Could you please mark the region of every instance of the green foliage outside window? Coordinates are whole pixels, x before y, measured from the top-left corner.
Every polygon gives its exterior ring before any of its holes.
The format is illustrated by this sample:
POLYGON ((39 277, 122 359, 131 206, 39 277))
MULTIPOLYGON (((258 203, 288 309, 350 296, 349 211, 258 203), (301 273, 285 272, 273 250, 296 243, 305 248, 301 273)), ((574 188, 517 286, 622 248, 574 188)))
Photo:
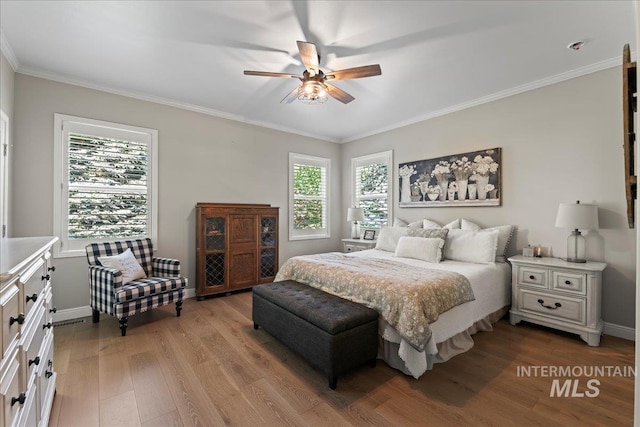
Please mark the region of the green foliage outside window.
POLYGON ((387 196, 388 188, 388 165, 385 163, 375 163, 356 168, 356 177, 358 185, 356 197, 358 201, 358 206, 363 209, 365 220, 360 223, 361 228, 379 228, 387 224, 388 212, 388 200, 387 196))
POLYGON ((323 217, 325 210, 324 206, 325 200, 325 194, 323 174, 323 168, 318 166, 300 165, 294 165, 294 193, 293 216, 293 223, 294 229, 320 229, 324 227, 324 222, 323 217))

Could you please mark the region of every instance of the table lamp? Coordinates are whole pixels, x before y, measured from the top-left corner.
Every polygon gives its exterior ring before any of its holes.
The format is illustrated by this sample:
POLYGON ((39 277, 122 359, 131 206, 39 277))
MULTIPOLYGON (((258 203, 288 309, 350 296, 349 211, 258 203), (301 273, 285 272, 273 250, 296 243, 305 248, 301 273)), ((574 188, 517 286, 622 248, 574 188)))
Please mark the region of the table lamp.
POLYGON ((585 238, 581 234, 579 229, 594 229, 598 228, 598 219, 597 206, 590 204, 582 204, 578 200, 575 204, 569 203, 560 203, 558 211, 555 226, 559 228, 569 228, 573 229, 567 240, 567 261, 575 263, 585 263, 585 238))
POLYGON ((363 208, 348 208, 348 213, 347 220, 353 222, 352 227, 351 238, 356 239, 360 239, 359 221, 363 221, 364 219, 363 208))

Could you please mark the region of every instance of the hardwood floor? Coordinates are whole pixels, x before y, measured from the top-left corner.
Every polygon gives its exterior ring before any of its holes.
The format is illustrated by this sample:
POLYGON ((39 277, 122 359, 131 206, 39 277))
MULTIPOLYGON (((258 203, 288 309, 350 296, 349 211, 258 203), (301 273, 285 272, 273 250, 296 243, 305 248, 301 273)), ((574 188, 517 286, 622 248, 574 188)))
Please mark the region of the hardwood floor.
POLYGON ((98 324, 87 322, 55 328, 55 364, 58 375, 57 391, 49 425, 62 427, 117 426, 219 426, 224 425, 267 426, 348 426, 352 425, 409 426, 479 425, 512 426, 633 425, 633 376, 580 376, 574 377, 518 376, 518 369, 529 366, 567 366, 584 368, 610 366, 630 369, 634 363, 634 346, 632 342, 604 335, 599 348, 589 347, 575 336, 523 323, 515 327, 502 318, 493 332, 476 334, 474 349, 435 367, 416 380, 390 368, 381 360, 374 369, 365 366, 339 378, 336 391, 330 390, 325 377, 262 330, 253 330, 251 318, 251 292, 200 301, 186 299, 181 318, 176 318, 173 305, 131 317, 127 335, 121 338, 117 320, 104 315, 98 324), (549 397, 554 379, 562 386, 566 379, 579 381, 575 393, 596 392, 586 387, 589 379, 599 380, 597 397, 549 397))

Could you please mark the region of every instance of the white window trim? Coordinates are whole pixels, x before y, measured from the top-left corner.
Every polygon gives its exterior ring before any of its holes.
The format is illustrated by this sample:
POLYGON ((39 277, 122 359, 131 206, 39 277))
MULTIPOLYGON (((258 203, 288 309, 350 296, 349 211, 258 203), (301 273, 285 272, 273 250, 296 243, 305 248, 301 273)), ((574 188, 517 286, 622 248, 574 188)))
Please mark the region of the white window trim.
POLYGON ((149 227, 151 231, 149 236, 154 242, 154 250, 157 250, 157 230, 158 198, 157 194, 158 180, 158 130, 145 128, 55 113, 54 118, 54 175, 53 184, 54 188, 53 225, 54 234, 59 237, 59 241, 54 245, 54 258, 86 256, 85 246, 90 242, 95 242, 115 239, 80 239, 73 241, 68 240, 66 213, 68 209, 68 182, 65 176, 68 170, 68 138, 65 138, 65 126, 72 125, 75 132, 84 127, 89 134, 96 132, 96 128, 100 128, 100 136, 132 140, 131 136, 137 134, 139 140, 144 140, 149 146, 149 156, 150 200, 149 227))
POLYGON ((331 211, 330 207, 331 199, 330 195, 331 181, 331 159, 295 153, 289 152, 289 210, 288 214, 289 230, 289 240, 299 240, 331 238, 330 229, 330 215, 331 211), (326 187, 325 191, 326 197, 326 228, 315 230, 294 230, 293 212, 294 204, 294 164, 302 164, 314 166, 318 166, 326 168, 326 187))
POLYGON ((0 132, 2 133, 0 136, 0 239, 7 238, 9 233, 8 226, 8 211, 9 205, 8 201, 9 185, 9 158, 10 136, 9 121, 8 117, 4 112, 0 110, 0 132))
POLYGON ((394 203, 393 192, 394 185, 393 176, 393 150, 390 150, 363 156, 351 158, 351 207, 356 207, 358 202, 355 194, 356 188, 356 168, 359 166, 376 163, 387 162, 387 168, 388 189, 387 194, 388 212, 387 225, 390 226, 393 224, 393 207, 394 203))

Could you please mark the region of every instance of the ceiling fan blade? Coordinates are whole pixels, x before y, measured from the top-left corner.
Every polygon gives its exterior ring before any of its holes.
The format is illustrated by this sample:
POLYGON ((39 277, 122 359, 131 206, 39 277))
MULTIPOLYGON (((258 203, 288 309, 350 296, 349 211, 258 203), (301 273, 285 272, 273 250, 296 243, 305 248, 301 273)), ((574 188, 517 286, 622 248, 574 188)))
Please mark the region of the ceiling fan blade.
POLYGON ((345 104, 346 104, 354 100, 355 98, 346 92, 332 85, 325 83, 327 90, 328 94, 332 97, 345 104))
POLYGON ((281 103, 285 104, 289 104, 291 103, 298 98, 298 94, 300 86, 298 86, 292 90, 287 96, 281 100, 281 103))
POLYGON ((297 41, 298 48, 301 56, 302 61, 309 72, 312 76, 318 74, 320 70, 319 65, 319 59, 316 47, 313 43, 310 43, 301 41, 297 41))
POLYGON ((297 78, 301 80, 302 76, 293 74, 285 73, 271 72, 255 71, 245 70, 243 75, 261 76, 272 77, 293 78, 297 78))
POLYGON ((341 80, 354 79, 375 76, 381 75, 381 69, 379 63, 374 65, 363 66, 329 72, 326 72, 326 80, 341 80))

